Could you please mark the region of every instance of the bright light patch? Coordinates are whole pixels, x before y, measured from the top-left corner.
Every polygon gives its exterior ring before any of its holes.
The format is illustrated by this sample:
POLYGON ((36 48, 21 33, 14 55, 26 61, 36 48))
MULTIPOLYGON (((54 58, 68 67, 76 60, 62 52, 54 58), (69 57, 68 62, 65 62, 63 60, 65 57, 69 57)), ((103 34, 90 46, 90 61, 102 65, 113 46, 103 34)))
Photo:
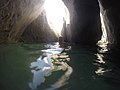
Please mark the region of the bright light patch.
POLYGON ((101 12, 100 11, 100 15, 101 23, 102 33, 103 33, 100 41, 98 41, 98 47, 99 45, 102 49, 99 51, 102 53, 106 52, 107 50, 108 52, 107 44, 108 46, 108 41, 106 28, 104 22, 103 16, 101 12))
POLYGON ((102 33, 103 31, 102 39, 105 43, 106 41, 106 45, 107 43, 108 45, 107 34, 104 22, 103 17, 104 16, 100 13, 101 22, 102 26, 102 33))
POLYGON ((46 0, 44 6, 44 8, 46 13, 47 21, 51 29, 54 30, 55 33, 59 36, 61 36, 61 31, 63 27, 64 22, 66 21, 66 24, 70 24, 70 16, 69 12, 67 8, 62 0, 46 0))

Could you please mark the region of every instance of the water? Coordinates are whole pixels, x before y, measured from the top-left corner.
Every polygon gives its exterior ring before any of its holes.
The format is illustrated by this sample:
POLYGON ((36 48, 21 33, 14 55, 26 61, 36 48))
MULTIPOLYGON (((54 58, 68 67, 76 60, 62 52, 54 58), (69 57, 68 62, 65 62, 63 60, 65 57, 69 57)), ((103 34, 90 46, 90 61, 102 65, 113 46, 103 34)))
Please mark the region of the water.
POLYGON ((0 90, 120 90, 120 71, 119 64, 111 62, 115 59, 118 59, 112 57, 108 54, 106 54, 98 53, 97 49, 90 47, 85 47, 77 45, 73 45, 65 44, 59 45, 58 43, 54 43, 48 44, 45 43, 41 44, 1 44, 0 47, 0 90))

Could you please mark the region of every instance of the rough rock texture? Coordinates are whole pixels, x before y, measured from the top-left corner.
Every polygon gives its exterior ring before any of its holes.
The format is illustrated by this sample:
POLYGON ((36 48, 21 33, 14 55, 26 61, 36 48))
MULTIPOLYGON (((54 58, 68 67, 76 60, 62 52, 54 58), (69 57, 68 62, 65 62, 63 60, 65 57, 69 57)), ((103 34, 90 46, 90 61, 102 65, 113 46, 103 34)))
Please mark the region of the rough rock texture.
POLYGON ((109 44, 110 44, 114 47, 120 48, 120 6, 119 1, 115 0, 99 0, 101 4, 102 7, 101 7, 104 20, 105 25, 106 27, 108 38, 109 44))
MULTIPOLYGON (((1 1, 0 2, 0 16, 1 14, 0 19, 0 43, 8 41, 6 42, 18 42, 20 40, 21 36, 27 27, 30 26, 31 23, 41 17, 38 16, 40 16, 43 10, 43 2, 44 4, 43 0, 3 0, 1 1)), ((43 33, 39 31, 35 30, 37 32, 33 32, 37 34, 39 32, 41 37, 42 34, 43 36, 43 33)), ((34 37, 33 34, 31 34, 28 36, 30 42, 30 38, 29 37, 34 37), (33 36, 30 36, 31 35, 33 36)), ((40 20, 40 24, 42 24, 42 20, 40 20)), ((51 34, 53 34, 52 38, 53 36, 57 38, 58 37, 54 36, 54 33, 51 34)), ((32 24, 33 28, 35 24, 32 24)), ((38 28, 41 29, 41 27, 38 28)), ((45 35, 44 37, 46 37, 45 35)), ((44 39, 43 37, 42 39, 44 39)))
POLYGON ((13 24, 16 23, 18 17, 19 19, 20 15, 21 14, 17 14, 20 12, 20 9, 16 7, 20 6, 17 4, 19 2, 16 2, 17 0, 16 1, 14 0, 15 1, 14 4, 13 4, 13 0, 3 0, 1 1, 0 2, 0 43, 5 41, 7 38, 11 29, 12 29, 13 24), (12 11, 14 12, 11 12, 12 11))

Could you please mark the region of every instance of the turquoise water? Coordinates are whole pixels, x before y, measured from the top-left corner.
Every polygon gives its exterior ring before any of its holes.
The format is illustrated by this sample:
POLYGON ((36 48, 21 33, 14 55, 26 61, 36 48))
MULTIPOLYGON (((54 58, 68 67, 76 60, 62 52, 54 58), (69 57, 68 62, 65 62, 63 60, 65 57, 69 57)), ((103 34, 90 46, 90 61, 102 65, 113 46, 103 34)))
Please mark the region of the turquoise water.
POLYGON ((90 47, 85 47, 77 45, 61 44, 60 46, 58 43, 54 43, 50 44, 42 43, 44 44, 1 44, 0 47, 0 90, 120 90, 120 68, 114 63, 110 61, 114 59, 116 59, 111 57, 107 54, 98 53, 97 49, 90 47))

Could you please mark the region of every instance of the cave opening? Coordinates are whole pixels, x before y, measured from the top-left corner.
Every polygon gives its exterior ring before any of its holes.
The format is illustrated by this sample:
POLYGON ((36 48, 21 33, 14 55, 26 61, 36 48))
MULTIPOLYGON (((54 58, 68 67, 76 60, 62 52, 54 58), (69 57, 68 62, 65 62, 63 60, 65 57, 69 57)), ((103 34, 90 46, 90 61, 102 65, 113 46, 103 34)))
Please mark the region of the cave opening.
POLYGON ((70 15, 68 9, 62 0, 53 0, 49 1, 51 0, 46 0, 44 4, 45 13, 47 20, 48 24, 52 30, 53 30, 58 37, 61 37, 63 35, 61 34, 63 27, 64 22, 66 25, 65 26, 66 28, 69 23, 70 25, 70 15))
POLYGON ((32 42, 34 42, 55 41, 59 39, 54 39, 54 38, 58 38, 59 36, 63 36, 65 40, 66 36, 67 38, 68 39, 64 41, 69 41, 82 44, 89 45, 91 44, 96 45, 96 44, 101 38, 102 34, 100 16, 100 8, 97 0, 93 1, 93 3, 84 1, 79 2, 72 0, 46 0, 43 5, 44 9, 42 14, 38 17, 40 21, 36 20, 31 24, 28 27, 23 34, 22 38, 23 38, 22 40, 27 42, 31 41, 25 38, 29 38, 29 34, 28 36, 27 33, 32 33, 30 38, 32 42), (65 33, 63 29, 67 29, 65 33), (27 30, 29 29, 33 28, 32 29, 34 30, 27 30), (39 34, 43 33, 42 34, 42 35, 39 34), (44 36, 48 35, 47 36, 47 37, 44 36), (39 27, 39 31, 38 29, 39 27), (54 34, 53 32, 54 30, 54 34), (51 37, 51 41, 50 39, 51 37), (56 30, 58 31, 55 31, 56 30), (34 38, 31 38, 32 37, 34 38), (24 40, 25 39, 27 40, 24 40))
POLYGON ((119 56, 120 48, 120 16, 118 7, 120 7, 116 0, 1 0, 0 7, 0 44, 0 62, 0 89, 3 90, 65 90, 116 90, 120 90, 120 54, 119 56), (118 47, 111 47, 116 45, 118 47), (58 40, 59 36, 61 39, 58 40))
MULTIPOLYGON (((118 3, 116 2, 110 1, 108 4, 107 0, 106 1, 100 0, 95 0, 91 1, 83 0, 77 1, 79 0, 62 0, 54 1, 59 3, 59 5, 58 5, 54 3, 54 5, 51 4, 52 0, 48 1, 48 0, 45 2, 49 3, 46 10, 51 8, 52 10, 51 12, 58 8, 50 7, 49 5, 55 6, 60 6, 61 1, 64 8, 65 7, 66 8, 65 12, 67 13, 66 17, 62 18, 58 21, 62 23, 60 26, 54 21, 56 24, 56 26, 54 26, 54 30, 56 27, 59 32, 59 37, 63 32, 61 33, 59 28, 64 26, 63 25, 63 23, 66 23, 67 25, 68 26, 64 25, 67 29, 68 31, 65 36, 70 39, 65 41, 70 41, 74 43, 86 44, 87 45, 93 44, 95 45, 99 40, 99 45, 102 40, 103 42, 103 38, 104 36, 104 41, 107 44, 105 45, 110 44, 114 46, 118 44, 119 44, 119 35, 113 30, 115 29, 118 33, 118 28, 113 22, 117 23, 118 22, 116 18, 118 17, 117 14, 114 15, 112 14, 117 12, 118 3), (101 21, 104 21, 106 30, 105 32, 102 32, 101 21), (106 10, 107 8, 112 7, 113 5, 114 12, 113 12, 112 8, 111 10, 106 10), (100 21, 100 16, 102 16, 103 14, 103 20, 100 21), (113 15, 110 16, 109 12, 113 15), (100 42, 101 37, 102 35, 102 39, 100 42), (116 16, 115 20, 114 16, 117 15, 116 16)), ((48 18, 45 18, 45 14, 43 12, 43 5, 45 0, 36 1, 28 4, 28 2, 23 2, 25 1, 20 2, 19 6, 15 9, 16 3, 19 1, 14 2, 5 0, 1 4, 1 11, 2 9, 1 15, 2 19, 1 17, 2 22, 1 27, 2 28, 0 37, 1 39, 0 43, 1 42, 17 42, 21 41, 26 43, 33 42, 39 43, 47 41, 50 42, 57 41, 56 32, 54 33, 50 30, 48 29, 53 29, 53 25, 49 22, 48 18), (7 17, 11 19, 5 20, 3 19, 7 17), (7 8, 10 7, 11 13, 7 8), (24 10, 21 8, 28 7, 24 10), (7 12, 11 14, 6 14, 8 13, 4 10, 9 11, 7 12), (7 21, 6 25, 3 24, 7 21), (4 34, 4 30, 6 31, 4 34), (48 36, 48 38, 46 37, 44 36, 48 36), (11 12, 14 11, 16 12, 11 12)), ((51 14, 46 13, 46 15, 52 17, 50 18, 55 19, 54 17, 58 18, 52 13, 51 14)), ((58 10, 54 11, 58 13, 62 10, 58 9, 58 10)))

